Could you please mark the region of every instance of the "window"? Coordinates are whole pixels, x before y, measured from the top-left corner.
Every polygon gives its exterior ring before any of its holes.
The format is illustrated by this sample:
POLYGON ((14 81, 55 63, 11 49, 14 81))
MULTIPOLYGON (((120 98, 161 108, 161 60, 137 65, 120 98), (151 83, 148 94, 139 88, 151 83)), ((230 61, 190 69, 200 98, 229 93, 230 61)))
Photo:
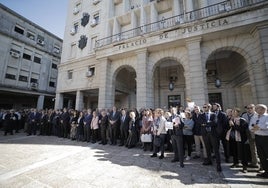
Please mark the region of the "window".
POLYGON ((98 13, 93 16, 97 24, 99 23, 99 13, 98 13))
POLYGON ((68 79, 72 79, 73 77, 73 70, 69 70, 67 75, 68 79))
POLYGON ((24 33, 24 29, 18 26, 15 26, 14 31, 18 33, 23 35, 24 33))
POLYGON ((44 46, 45 42, 44 44, 44 37, 39 35, 37 37, 37 44, 42 45, 40 46, 44 46))
POLYGON ((5 78, 9 79, 16 80, 16 75, 10 74, 7 73, 5 76, 5 78))
POLYGON ((57 64, 53 63, 52 64, 52 69, 57 69, 57 64))
POLYGON ((31 33, 32 32, 27 32, 27 36, 26 34, 27 38, 28 38, 32 40, 35 40, 35 34, 31 33))
POLYGON ((20 75, 19 76, 19 81, 27 82, 28 81, 28 77, 20 75))
POLYGON ((23 59, 30 60, 31 62, 31 55, 24 53, 23 54, 23 59))
POLYGON ((49 84, 50 87, 55 87, 55 82, 50 81, 49 84))
POLYGON ((53 51, 53 53, 59 54, 60 52, 60 47, 58 46, 54 46, 53 51))
POLYGON ((38 83, 38 80, 34 78, 31 78, 30 82, 33 83, 38 83))
POLYGON ((36 56, 34 56, 34 62, 37 63, 41 64, 41 58, 40 58, 36 56))

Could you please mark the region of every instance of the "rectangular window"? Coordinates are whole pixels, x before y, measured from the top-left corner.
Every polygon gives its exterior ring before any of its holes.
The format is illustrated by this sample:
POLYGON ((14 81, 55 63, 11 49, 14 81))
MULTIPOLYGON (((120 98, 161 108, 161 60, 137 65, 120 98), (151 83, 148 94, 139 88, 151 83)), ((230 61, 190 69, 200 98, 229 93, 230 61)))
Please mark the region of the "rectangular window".
POLYGON ((27 82, 28 81, 28 77, 20 75, 19 76, 19 81, 27 82))
POLYGON ((31 62, 31 55, 24 53, 23 54, 23 59, 30 60, 31 62))
POLYGON ((44 46, 45 42, 44 44, 44 37, 40 35, 38 35, 37 38, 37 44, 42 45, 40 46, 44 46))
POLYGON ((41 58, 40 58, 36 56, 34 56, 34 62, 37 63, 41 64, 41 58))
POLYGON ((32 32, 27 32, 27 36, 26 34, 27 38, 28 38, 32 40, 35 40, 35 34, 31 33, 32 32))
POLYGON ((5 78, 9 79, 16 80, 16 75, 10 74, 7 73, 5 76, 5 78))
POLYGON ((55 87, 55 82, 50 81, 49 84, 50 87, 55 87))
POLYGON ((57 69, 57 64, 52 63, 52 69, 57 69))
POLYGON ((38 80, 34 78, 31 78, 30 82, 33 83, 38 83, 38 80))
POLYGON ((98 24, 100 20, 99 19, 99 13, 98 13, 93 16, 96 21, 97 25, 98 24))
POLYGON ((23 35, 24 33, 24 29, 18 26, 15 26, 14 31, 18 33, 23 35))
POLYGON ((72 79, 73 77, 73 70, 69 70, 67 73, 67 77, 68 79, 72 79))
POLYGON ((59 54, 60 52, 60 47, 55 45, 53 49, 53 53, 59 54))

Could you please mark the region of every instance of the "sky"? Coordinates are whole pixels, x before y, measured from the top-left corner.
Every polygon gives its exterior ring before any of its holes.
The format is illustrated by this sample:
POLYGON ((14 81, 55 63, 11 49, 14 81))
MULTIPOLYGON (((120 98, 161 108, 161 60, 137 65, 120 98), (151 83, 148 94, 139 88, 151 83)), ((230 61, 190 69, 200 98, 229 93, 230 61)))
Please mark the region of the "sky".
POLYGON ((65 25, 67 15, 68 3, 69 0, 0 0, 0 3, 12 10, 31 21, 57 36, 62 39, 63 39, 64 35, 65 25))

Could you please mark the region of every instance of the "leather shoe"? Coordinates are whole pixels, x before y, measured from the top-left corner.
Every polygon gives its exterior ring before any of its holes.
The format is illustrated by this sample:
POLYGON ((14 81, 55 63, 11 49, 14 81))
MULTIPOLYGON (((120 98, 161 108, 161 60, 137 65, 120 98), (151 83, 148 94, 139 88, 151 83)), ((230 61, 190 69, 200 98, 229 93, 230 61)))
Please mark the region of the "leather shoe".
POLYGON ((196 154, 193 158, 193 159, 197 159, 201 157, 197 155, 196 154))
POLYGON ((184 164, 180 164, 180 167, 183 168, 184 168, 184 164))
POLYGON ((256 175, 256 176, 264 178, 268 178, 268 172, 263 172, 265 173, 260 173, 256 175))
POLYGON ((159 158, 159 159, 163 159, 164 157, 164 155, 160 155, 159 158))
POLYGON ((157 157, 157 154, 153 153, 155 154, 153 154, 149 157, 153 157, 151 158, 156 157, 157 157))

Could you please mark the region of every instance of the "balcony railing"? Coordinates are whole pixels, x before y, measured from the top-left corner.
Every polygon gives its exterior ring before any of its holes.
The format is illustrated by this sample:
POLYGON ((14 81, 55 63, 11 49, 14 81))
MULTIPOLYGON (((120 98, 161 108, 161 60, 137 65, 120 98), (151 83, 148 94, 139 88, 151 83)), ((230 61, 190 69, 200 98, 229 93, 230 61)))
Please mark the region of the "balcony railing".
POLYGON ((140 36, 165 29, 170 28, 177 26, 181 24, 187 23, 206 18, 213 16, 218 15, 234 10, 241 9, 246 7, 250 8, 251 6, 259 4, 264 2, 268 2, 267 0, 227 0, 219 3, 215 4, 199 9, 190 12, 186 12, 182 14, 175 16, 167 18, 162 17, 162 20, 148 24, 129 30, 117 34, 97 40, 96 39, 95 49, 101 48, 107 45, 114 43, 119 42, 135 37, 140 36))

